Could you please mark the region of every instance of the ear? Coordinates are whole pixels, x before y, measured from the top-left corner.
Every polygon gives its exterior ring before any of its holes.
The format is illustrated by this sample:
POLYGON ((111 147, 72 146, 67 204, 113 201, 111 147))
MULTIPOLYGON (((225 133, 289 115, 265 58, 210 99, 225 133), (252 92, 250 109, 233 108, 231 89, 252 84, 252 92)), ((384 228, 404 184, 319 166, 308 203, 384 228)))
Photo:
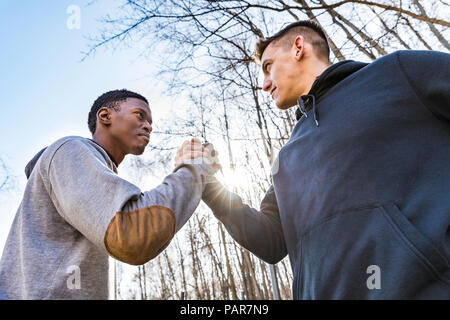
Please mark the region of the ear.
POLYGON ((97 113, 97 120, 102 124, 106 126, 109 126, 111 123, 111 110, 107 108, 103 107, 105 108, 100 108, 97 113))
POLYGON ((293 45, 293 49, 295 53, 295 59, 299 61, 303 56, 304 55, 305 45, 305 41, 303 36, 299 35, 295 38, 293 45))

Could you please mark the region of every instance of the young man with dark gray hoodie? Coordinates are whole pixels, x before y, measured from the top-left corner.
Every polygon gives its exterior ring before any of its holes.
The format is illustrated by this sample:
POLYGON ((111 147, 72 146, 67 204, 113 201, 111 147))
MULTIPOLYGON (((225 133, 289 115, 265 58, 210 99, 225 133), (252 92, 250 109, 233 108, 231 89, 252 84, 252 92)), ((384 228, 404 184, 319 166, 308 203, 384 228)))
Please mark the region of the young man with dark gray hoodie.
POLYGON ((281 149, 272 169, 272 184, 261 203, 260 210, 245 205, 239 196, 224 189, 219 182, 208 184, 203 195, 203 199, 237 242, 268 263, 275 264, 288 254, 292 266, 294 299, 450 299, 450 54, 433 51, 399 51, 382 57, 369 64, 348 60, 330 65, 327 40, 322 28, 312 21, 298 21, 287 26, 272 37, 260 39, 255 54, 264 74, 263 90, 270 94, 279 109, 287 109, 297 105, 297 122, 286 145, 281 149))
POLYGON ((23 198, 12 225, 0 263, 0 299, 108 299, 108 256, 113 257, 128 264, 141 265, 158 255, 164 249, 193 213, 199 203, 206 181, 217 169, 213 163, 211 144, 205 148, 198 139, 186 140, 176 155, 177 166, 156 189, 143 192, 137 186, 117 176, 117 168, 127 154, 141 155, 148 143, 152 127, 151 113, 147 99, 136 93, 123 89, 108 92, 100 96, 93 104, 87 122, 94 138, 90 139, 75 136, 62 138, 40 152, 27 167, 29 178, 23 198))

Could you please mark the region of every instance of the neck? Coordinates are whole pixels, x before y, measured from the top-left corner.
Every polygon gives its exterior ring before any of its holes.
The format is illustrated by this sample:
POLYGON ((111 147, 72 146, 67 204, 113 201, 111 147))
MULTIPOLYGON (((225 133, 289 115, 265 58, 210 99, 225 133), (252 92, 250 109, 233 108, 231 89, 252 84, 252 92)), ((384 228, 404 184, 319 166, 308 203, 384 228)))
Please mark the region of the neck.
POLYGON ((109 155, 115 163, 118 166, 123 160, 126 154, 124 152, 117 148, 117 144, 116 144, 110 139, 106 138, 105 135, 96 132, 93 136, 93 140, 103 148, 109 155))
POLYGON ((310 62, 305 65, 309 66, 305 69, 304 73, 309 76, 308 77, 307 83, 305 83, 305 85, 302 91, 302 95, 307 94, 308 94, 311 89, 313 84, 317 77, 318 77, 332 64, 328 64, 320 60, 316 59, 314 62, 310 62))

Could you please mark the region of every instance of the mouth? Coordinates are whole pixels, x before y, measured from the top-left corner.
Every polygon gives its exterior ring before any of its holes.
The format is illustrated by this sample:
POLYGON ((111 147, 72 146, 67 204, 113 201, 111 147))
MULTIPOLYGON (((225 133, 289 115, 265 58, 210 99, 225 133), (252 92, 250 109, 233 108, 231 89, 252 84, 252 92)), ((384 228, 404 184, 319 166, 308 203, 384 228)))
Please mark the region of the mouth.
POLYGON ((270 94, 272 98, 273 100, 274 98, 274 94, 277 88, 275 86, 270 92, 270 94))
POLYGON ((141 134, 136 135, 142 138, 148 142, 149 142, 149 136, 151 135, 143 133, 141 134))

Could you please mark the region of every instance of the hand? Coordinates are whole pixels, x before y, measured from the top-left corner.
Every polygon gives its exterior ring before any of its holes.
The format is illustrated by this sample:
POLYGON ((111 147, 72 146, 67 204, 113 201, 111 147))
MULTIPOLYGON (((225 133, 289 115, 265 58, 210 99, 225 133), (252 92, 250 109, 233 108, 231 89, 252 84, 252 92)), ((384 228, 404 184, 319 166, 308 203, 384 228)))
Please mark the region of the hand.
POLYGON ((221 169, 221 165, 218 159, 218 151, 214 149, 214 147, 212 143, 206 142, 207 143, 203 144, 204 147, 207 152, 208 152, 209 158, 211 160, 211 164, 209 165, 215 170, 213 171, 217 172, 217 170, 221 169))
POLYGON ((218 151, 214 150, 214 146, 210 143, 203 145, 200 140, 196 138, 191 138, 193 139, 185 141, 182 145, 178 150, 175 157, 175 167, 179 165, 182 162, 187 160, 195 164, 196 163, 200 164, 205 163, 209 165, 216 171, 221 167, 217 159, 218 151))
POLYGON ((200 140, 196 138, 192 138, 191 140, 187 140, 183 142, 182 146, 178 149, 175 158, 175 166, 178 166, 182 161, 191 159, 202 158, 206 156, 207 156, 205 150, 205 149, 200 140))

